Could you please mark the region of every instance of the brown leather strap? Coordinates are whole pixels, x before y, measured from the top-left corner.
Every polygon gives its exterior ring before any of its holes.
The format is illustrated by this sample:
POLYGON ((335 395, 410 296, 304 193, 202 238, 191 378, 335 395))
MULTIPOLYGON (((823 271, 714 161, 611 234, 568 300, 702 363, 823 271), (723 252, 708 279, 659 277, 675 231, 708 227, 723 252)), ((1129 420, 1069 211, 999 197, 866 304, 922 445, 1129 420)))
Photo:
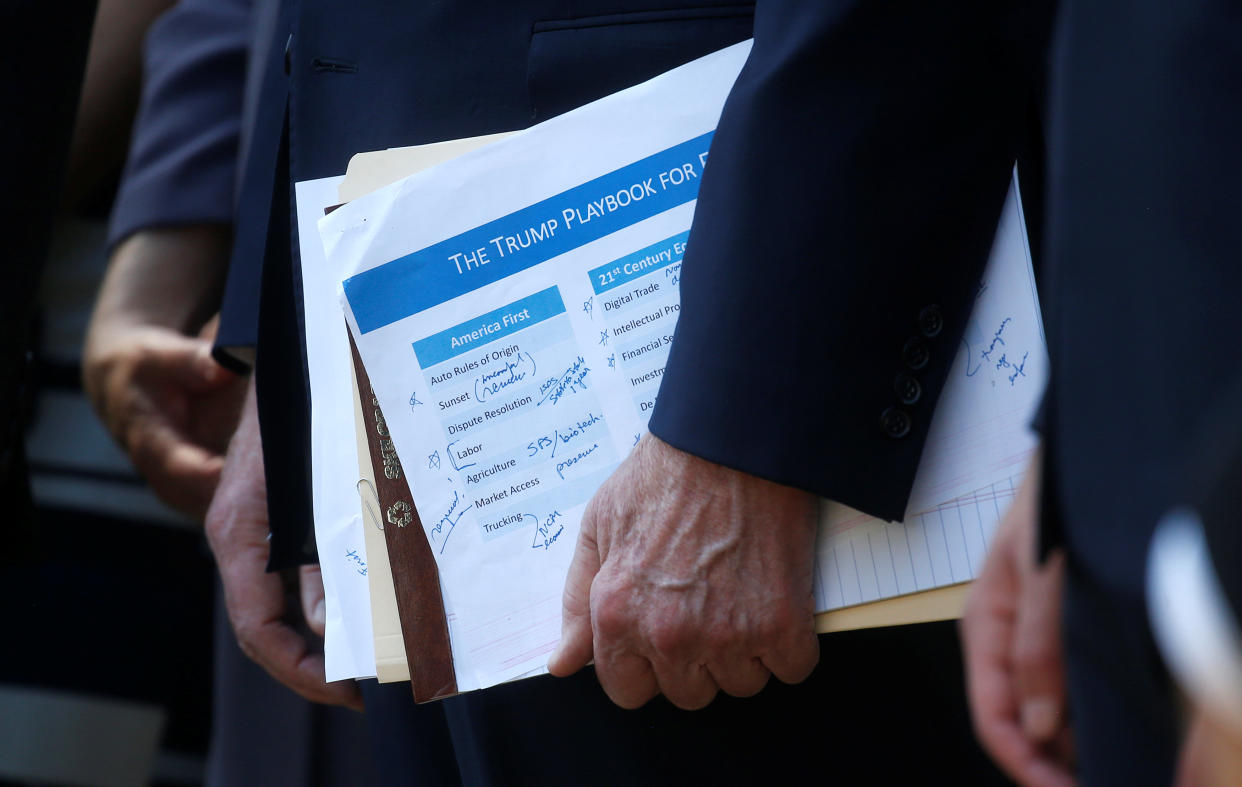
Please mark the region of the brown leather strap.
POLYGON ((415 702, 426 702, 457 694, 457 688, 448 629, 435 559, 429 545, 384 418, 351 334, 350 342, 362 406, 368 445, 384 522, 384 531, 415 702))

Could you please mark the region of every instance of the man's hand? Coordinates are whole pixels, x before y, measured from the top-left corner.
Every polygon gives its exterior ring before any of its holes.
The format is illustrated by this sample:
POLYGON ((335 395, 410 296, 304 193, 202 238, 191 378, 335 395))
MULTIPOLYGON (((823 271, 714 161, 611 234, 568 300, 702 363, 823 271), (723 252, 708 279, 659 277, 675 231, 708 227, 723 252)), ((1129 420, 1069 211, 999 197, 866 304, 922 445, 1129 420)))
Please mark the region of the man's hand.
MULTIPOLYGON (((306 638, 293 628, 281 576, 265 571, 269 555, 266 489, 253 384, 249 388, 240 423, 229 448, 220 483, 206 518, 206 534, 221 575, 229 617, 242 650, 277 680, 310 701, 362 709, 360 694, 353 680, 326 684, 323 656, 313 651, 306 638)), ((318 567, 302 567, 299 576, 302 615, 313 631, 322 636, 324 623, 322 579, 318 567)))
POLYGON ((1074 784, 1060 628, 1064 556, 1056 552, 1040 567, 1035 557, 1041 460, 1038 452, 1028 467, 1026 478, 1013 503, 997 529, 984 568, 972 588, 960 627, 967 673, 967 687, 974 726, 982 745, 1015 782, 1032 787, 1061 787, 1074 784))
POLYGON ((214 281, 227 249, 227 232, 213 227, 186 227, 137 233, 115 251, 88 331, 83 362, 84 387, 108 429, 161 500, 201 521, 219 477, 225 445, 235 428, 245 382, 213 361, 209 352, 216 324, 209 322, 203 327, 205 305, 218 299, 214 281))
POLYGON ((647 434, 593 498, 586 511, 564 592, 562 641, 548 664, 551 674, 566 677, 594 660, 599 681, 611 699, 624 708, 637 708, 661 692, 678 707, 695 710, 708 704, 719 690, 739 697, 759 693, 771 675, 793 684, 808 677, 818 660, 812 590, 817 498, 810 493, 769 482, 686 454, 647 434))
POLYGON ((223 452, 236 423, 245 381, 217 364, 210 356, 210 338, 192 338, 159 326, 95 323, 92 327, 92 340, 84 365, 85 388, 107 427, 158 496, 170 505, 199 520, 204 516, 223 465, 223 452))

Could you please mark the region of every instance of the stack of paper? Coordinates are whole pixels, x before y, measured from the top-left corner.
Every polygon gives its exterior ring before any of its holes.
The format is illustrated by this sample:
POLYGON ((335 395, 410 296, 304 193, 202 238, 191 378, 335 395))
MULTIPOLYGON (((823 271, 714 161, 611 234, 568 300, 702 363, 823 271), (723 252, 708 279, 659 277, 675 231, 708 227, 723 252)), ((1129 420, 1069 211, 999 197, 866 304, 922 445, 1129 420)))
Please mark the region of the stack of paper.
MULTIPOLYGON (((374 154, 358 159, 340 193, 341 178, 297 184, 312 396, 316 528, 328 597, 328 679, 377 675, 382 679, 408 679, 407 663, 428 664, 403 649, 402 626, 434 626, 404 607, 397 622, 393 586, 408 587, 429 571, 438 572, 454 690, 466 691, 541 672, 560 635, 561 592, 585 504, 644 432, 658 389, 680 308, 679 271, 710 142, 725 98, 750 49, 744 42, 518 134, 374 154), (388 558, 413 533, 432 557, 427 569, 411 573, 406 557, 390 568, 388 558), (354 388, 347 321, 370 384, 354 388), (382 474, 395 472, 409 487, 384 499, 382 474), (356 442, 355 413, 371 430, 373 446, 356 442), (358 459, 372 456, 372 479, 359 483, 358 459), (325 216, 325 207, 350 202, 325 216)), ((972 578, 1034 442, 1025 429, 1046 375, 1047 361, 1016 185, 1011 190, 965 340, 936 413, 904 524, 883 523, 825 500, 818 548, 816 599, 823 612, 936 589, 903 602, 826 615, 822 630, 950 617, 960 608, 959 584, 972 578)))

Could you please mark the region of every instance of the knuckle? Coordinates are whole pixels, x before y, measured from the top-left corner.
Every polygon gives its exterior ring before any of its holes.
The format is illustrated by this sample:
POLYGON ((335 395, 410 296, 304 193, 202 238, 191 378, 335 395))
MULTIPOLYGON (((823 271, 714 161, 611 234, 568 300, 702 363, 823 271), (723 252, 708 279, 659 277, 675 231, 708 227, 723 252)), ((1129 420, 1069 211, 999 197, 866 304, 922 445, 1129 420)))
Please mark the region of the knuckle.
POLYGON ((625 710, 635 710, 640 708, 656 696, 658 692, 653 690, 642 690, 638 691, 611 689, 606 688, 605 691, 614 704, 625 710))
POLYGON ((796 684, 808 678, 817 666, 819 657, 818 640, 812 635, 806 640, 797 642, 790 646, 783 661, 781 673, 773 672, 784 683, 796 684))
POLYGON ((707 651, 712 654, 724 654, 731 653, 746 642, 749 638, 746 633, 731 627, 713 626, 699 632, 707 651))
POLYGON ((699 710, 707 706, 714 700, 717 693, 716 688, 681 695, 669 696, 670 702, 682 710, 693 711, 699 710))
POLYGON ((791 603, 785 602, 775 606, 768 615, 765 615, 760 624, 760 632, 762 636, 780 641, 790 638, 791 633, 800 634, 808 625, 805 609, 797 608, 791 603))
POLYGON ((756 635, 761 642, 770 643, 780 642, 786 639, 788 635, 788 629, 783 620, 778 620, 779 615, 765 618, 756 625, 756 635))
POLYGON ((753 659, 742 674, 730 675, 729 679, 722 679, 717 682, 721 690, 732 696, 739 697, 748 697, 756 695, 765 688, 772 673, 757 659, 753 659))
POLYGON ((784 651, 791 657, 796 656, 808 648, 808 642, 816 642, 813 630, 813 625, 811 621, 794 620, 792 616, 778 616, 772 620, 767 622, 761 633, 761 642, 766 644, 770 647, 777 647, 784 651))
POLYGON ((754 696, 760 692, 766 685, 766 678, 763 682, 751 681, 736 683, 721 687, 724 692, 731 696, 741 698, 746 698, 754 696))
POLYGON ((762 679, 753 680, 748 682, 730 687, 726 692, 732 696, 743 698, 752 697, 759 694, 767 685, 769 679, 769 675, 765 675, 762 679))
POLYGON ((648 640, 655 653, 668 657, 686 651, 693 637, 693 632, 681 621, 662 616, 649 626, 648 633, 648 640))
POLYGON ((1015 649, 1014 658, 1015 667, 1021 672, 1028 673, 1039 673, 1047 671, 1052 668, 1054 661, 1052 651, 1041 643, 1019 641, 1015 649))
POLYGON ((627 604, 618 594, 608 591, 596 595, 593 605, 593 618, 597 636, 605 640, 613 641, 627 637, 632 628, 632 620, 627 604))
POLYGON ((784 675, 778 676, 781 682, 792 685, 800 683, 808 679, 814 670, 816 663, 813 659, 791 666, 784 675))

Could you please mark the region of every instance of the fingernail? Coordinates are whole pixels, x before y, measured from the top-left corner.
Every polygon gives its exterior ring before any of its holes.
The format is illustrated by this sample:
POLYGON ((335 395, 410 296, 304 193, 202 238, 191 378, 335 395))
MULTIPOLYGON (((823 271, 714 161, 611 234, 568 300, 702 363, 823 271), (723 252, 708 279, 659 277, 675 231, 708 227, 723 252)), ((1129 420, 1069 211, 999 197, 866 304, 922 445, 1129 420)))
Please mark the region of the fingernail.
POLYGON ((1021 709, 1021 720, 1023 731, 1027 737, 1039 740, 1051 738, 1055 733, 1058 727, 1058 704, 1048 697, 1035 697, 1024 702, 1021 709))
POLYGON ((323 627, 326 623, 325 600, 321 599, 314 606, 311 613, 311 624, 316 627, 323 627))

